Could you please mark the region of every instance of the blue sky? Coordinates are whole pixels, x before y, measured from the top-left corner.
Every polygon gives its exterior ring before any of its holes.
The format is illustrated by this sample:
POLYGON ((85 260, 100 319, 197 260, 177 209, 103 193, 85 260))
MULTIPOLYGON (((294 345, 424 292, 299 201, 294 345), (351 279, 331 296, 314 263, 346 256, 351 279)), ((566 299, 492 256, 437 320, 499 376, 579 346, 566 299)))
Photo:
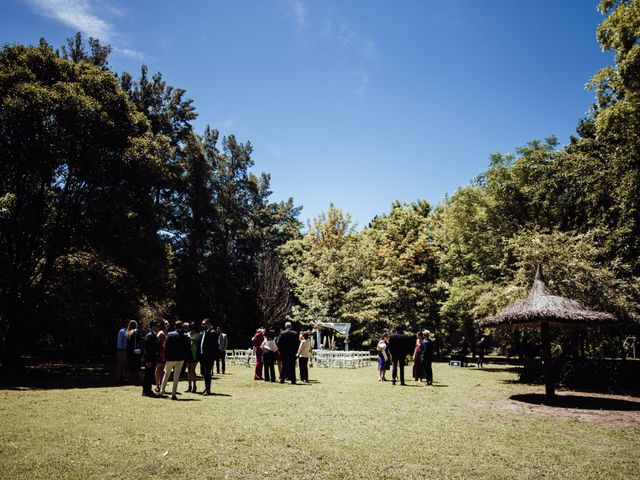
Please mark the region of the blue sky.
POLYGON ((564 144, 575 131, 577 120, 586 114, 594 95, 583 86, 598 69, 611 62, 611 55, 601 53, 594 33, 602 18, 596 9, 597 0, 540 0, 533 3, 513 0, 319 0, 135 1, 113 0, 4 0, 0 6, 0 43, 36 43, 41 36, 57 48, 78 30, 115 47, 109 64, 116 72, 129 71, 137 75, 142 62, 153 72, 160 71, 170 84, 186 89, 200 113, 195 125, 200 132, 206 124, 254 145, 255 172, 271 172, 273 200, 293 199, 304 206, 301 218, 304 222, 326 210, 331 202, 348 212, 363 227, 377 214, 388 211, 393 200, 408 201, 425 198, 435 205, 486 168, 491 152, 511 152, 528 141, 555 134, 564 144))

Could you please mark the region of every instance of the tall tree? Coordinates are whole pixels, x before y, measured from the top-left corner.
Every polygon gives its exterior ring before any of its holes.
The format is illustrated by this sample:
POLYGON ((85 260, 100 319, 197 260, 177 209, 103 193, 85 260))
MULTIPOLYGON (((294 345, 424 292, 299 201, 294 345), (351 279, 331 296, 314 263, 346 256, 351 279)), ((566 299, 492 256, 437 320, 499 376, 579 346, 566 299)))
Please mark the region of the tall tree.
POLYGON ((0 283, 1 319, 4 335, 4 365, 15 363, 27 340, 38 329, 27 328, 27 323, 48 317, 40 311, 58 261, 76 251, 95 252, 109 262, 121 263, 111 255, 110 244, 121 243, 124 249, 155 241, 156 232, 145 228, 144 217, 153 216, 154 210, 150 190, 160 173, 156 167, 170 147, 164 136, 152 134, 144 116, 137 114, 112 73, 89 62, 76 63, 59 57, 43 40, 38 47, 6 46, 0 50, 0 96, 3 107, 0 111, 0 189, 0 283))

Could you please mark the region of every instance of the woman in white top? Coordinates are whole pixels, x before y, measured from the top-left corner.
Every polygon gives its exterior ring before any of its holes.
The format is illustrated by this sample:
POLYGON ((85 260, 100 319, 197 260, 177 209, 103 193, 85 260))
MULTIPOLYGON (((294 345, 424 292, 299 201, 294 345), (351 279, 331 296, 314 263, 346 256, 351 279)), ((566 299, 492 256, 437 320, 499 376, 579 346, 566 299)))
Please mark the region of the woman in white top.
POLYGON ((309 339, 309 335, 306 331, 300 334, 300 342, 297 354, 298 359, 299 363, 300 377, 303 383, 308 383, 308 364, 311 353, 311 345, 309 339))
POLYGON ((378 381, 386 381, 385 375, 386 371, 390 369, 390 355, 388 351, 388 346, 389 334, 385 333, 379 341, 377 346, 378 356, 378 368, 379 376, 378 381))
POLYGON ((276 353, 278 349, 274 337, 275 335, 273 330, 271 330, 267 333, 262 345, 263 351, 264 373, 263 377, 265 381, 276 382, 275 369, 276 353))

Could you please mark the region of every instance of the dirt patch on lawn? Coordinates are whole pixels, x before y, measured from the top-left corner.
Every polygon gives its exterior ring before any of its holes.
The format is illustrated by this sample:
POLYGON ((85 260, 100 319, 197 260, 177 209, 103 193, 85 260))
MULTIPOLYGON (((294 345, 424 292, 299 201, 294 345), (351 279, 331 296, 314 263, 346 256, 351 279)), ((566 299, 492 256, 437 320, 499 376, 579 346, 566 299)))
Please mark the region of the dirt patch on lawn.
POLYGON ((499 411, 527 415, 533 415, 577 421, 594 422, 612 424, 640 426, 640 398, 628 396, 575 392, 559 392, 553 401, 547 401, 544 393, 538 392, 514 395, 508 399, 496 402, 493 407, 499 411))

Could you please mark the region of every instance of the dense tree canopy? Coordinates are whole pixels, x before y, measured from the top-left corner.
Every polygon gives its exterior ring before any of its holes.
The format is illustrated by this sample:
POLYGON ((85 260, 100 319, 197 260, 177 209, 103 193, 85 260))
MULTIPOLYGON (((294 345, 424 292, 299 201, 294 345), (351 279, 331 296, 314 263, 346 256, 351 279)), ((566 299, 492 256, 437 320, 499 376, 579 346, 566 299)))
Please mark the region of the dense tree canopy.
MULTIPOLYGON (((565 147, 554 137, 529 142, 512 154, 492 154, 487 170, 433 208, 425 201, 397 203, 359 231, 347 213, 332 206, 303 230, 294 201, 270 202, 270 175, 253 173, 252 145, 208 127, 201 134, 192 129, 196 109, 184 90, 169 85, 160 73, 152 74, 142 65, 138 79, 126 72, 117 75, 107 67, 110 48, 91 38, 87 50, 79 33, 57 53, 44 40, 37 46, 9 45, 0 49, 0 339, 4 365, 14 361, 26 350, 109 350, 117 319, 163 317, 195 322, 206 316, 227 327, 232 344, 244 344, 260 321, 276 326, 288 317, 308 328, 320 321, 353 322, 352 341, 363 345, 398 323, 413 331, 427 327, 436 332, 442 347, 451 346, 463 334, 473 338, 477 334, 476 321, 526 293, 536 263, 542 262, 553 290, 615 314, 622 321, 614 335, 562 334, 555 339, 557 349, 567 355, 618 355, 625 335, 639 332, 640 257, 640 0, 601 0, 599 8, 606 17, 596 33, 603 49, 615 52, 615 63, 595 73, 589 84, 596 98, 588 117, 578 121, 577 134, 565 147), (87 334, 72 335, 78 328, 87 334)), ((531 354, 536 333, 526 332, 497 335, 506 354, 531 354)))

